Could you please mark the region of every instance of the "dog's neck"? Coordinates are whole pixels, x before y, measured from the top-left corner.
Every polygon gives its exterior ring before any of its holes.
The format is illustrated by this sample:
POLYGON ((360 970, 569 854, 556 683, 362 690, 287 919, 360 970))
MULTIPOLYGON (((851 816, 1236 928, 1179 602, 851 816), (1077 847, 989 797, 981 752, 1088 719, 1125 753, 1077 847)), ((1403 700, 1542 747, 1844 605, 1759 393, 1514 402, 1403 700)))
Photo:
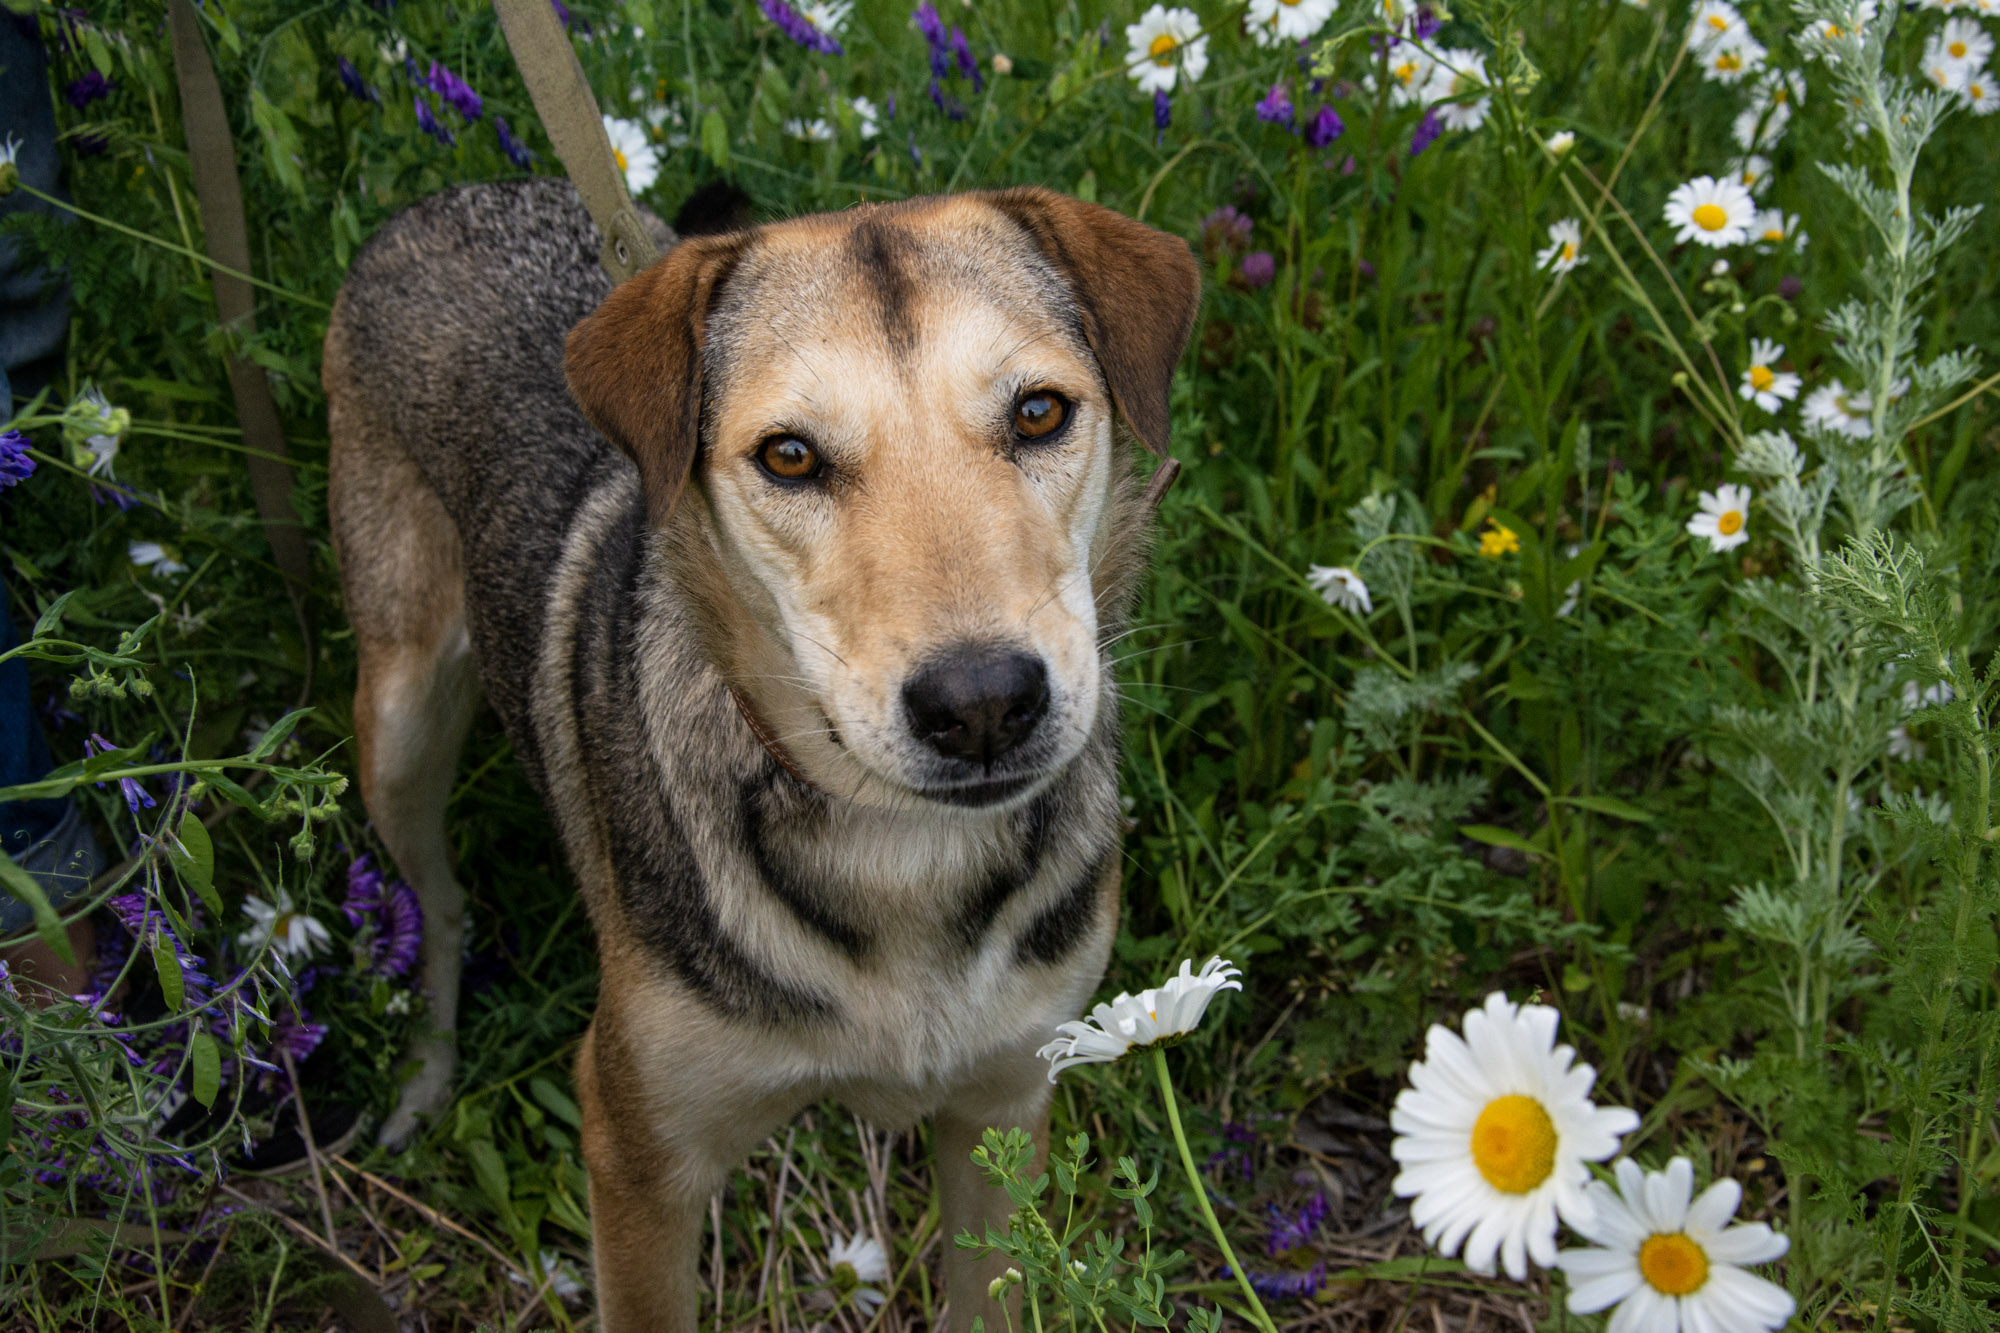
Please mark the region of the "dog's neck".
POLYGON ((818 786, 798 765, 779 740, 776 734, 758 713, 742 691, 731 684, 728 689, 736 708, 752 734, 770 757, 792 777, 809 788, 818 790, 818 786))

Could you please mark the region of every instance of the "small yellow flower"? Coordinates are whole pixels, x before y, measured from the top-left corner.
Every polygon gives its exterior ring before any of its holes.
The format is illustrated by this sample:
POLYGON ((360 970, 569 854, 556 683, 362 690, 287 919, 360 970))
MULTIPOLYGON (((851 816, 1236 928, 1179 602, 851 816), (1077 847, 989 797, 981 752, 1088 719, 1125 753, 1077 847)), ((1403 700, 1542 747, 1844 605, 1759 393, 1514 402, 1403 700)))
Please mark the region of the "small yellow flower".
POLYGON ((1479 552, 1482 557, 1494 559, 1520 551, 1519 536, 1512 530, 1494 520, 1491 527, 1481 535, 1479 552))

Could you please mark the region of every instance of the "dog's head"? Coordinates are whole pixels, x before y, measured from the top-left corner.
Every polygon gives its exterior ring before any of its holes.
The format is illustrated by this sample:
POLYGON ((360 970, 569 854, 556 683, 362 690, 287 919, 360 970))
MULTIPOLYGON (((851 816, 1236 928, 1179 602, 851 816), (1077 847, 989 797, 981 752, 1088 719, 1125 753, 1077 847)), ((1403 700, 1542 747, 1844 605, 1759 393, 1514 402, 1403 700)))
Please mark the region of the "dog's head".
POLYGON ((710 652, 808 775, 830 790, 888 801, 917 796, 958 808, 995 808, 1026 798, 1085 747, 1107 687, 1100 632, 1121 608, 1142 543, 1124 431, 1165 455, 1171 378, 1193 321, 1201 280, 1186 243, 1103 208, 1031 188, 859 208, 683 242, 654 267, 618 288, 570 337, 566 364, 572 391, 589 420, 636 460, 653 522, 674 540, 678 576, 699 607, 710 652))

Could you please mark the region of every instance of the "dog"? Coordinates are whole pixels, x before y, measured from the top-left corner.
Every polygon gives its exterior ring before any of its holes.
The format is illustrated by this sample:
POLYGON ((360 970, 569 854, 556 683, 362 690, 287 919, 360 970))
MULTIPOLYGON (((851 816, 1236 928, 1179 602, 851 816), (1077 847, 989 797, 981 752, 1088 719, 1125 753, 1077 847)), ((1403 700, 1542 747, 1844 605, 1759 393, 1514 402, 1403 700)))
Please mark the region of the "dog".
MULTIPOLYGON (((660 261, 614 290, 598 266, 599 236, 569 185, 546 179, 454 189, 397 214, 356 257, 330 318, 323 370, 331 435, 329 511, 360 660, 354 711, 361 791, 375 830, 422 902, 432 1031, 383 1135, 396 1142, 447 1101, 465 904, 446 849, 445 814, 459 748, 483 693, 555 821, 601 949, 601 994, 577 1062, 599 1311, 606 1333, 695 1329, 699 1241, 707 1201, 749 1151, 800 1109, 832 1096, 881 1126, 933 1117, 944 1234, 1003 1224, 1009 1205, 969 1160, 986 1127, 1024 1126, 1045 1145, 1050 1082, 1035 1049, 1081 1009, 1102 977, 1120 906, 1119 709, 1107 644, 1117 634, 1148 553, 1151 510, 1135 478, 1136 444, 1167 455, 1170 384, 1196 314, 1201 278, 1186 242, 1094 205, 1030 187, 871 205, 673 242, 660 261)), ((986 1294, 996 1263, 950 1249, 944 1283, 953 1327, 1000 1315, 986 1294)))

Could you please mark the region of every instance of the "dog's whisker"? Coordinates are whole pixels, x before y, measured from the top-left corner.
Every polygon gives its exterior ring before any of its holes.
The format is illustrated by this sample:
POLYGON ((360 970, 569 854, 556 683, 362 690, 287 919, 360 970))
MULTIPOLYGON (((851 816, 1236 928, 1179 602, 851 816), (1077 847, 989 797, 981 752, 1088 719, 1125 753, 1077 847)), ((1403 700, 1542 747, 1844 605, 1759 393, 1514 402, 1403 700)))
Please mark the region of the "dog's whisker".
POLYGON ((826 645, 811 637, 802 633, 794 631, 796 637, 820 649, 836 660, 844 667, 850 667, 845 658, 826 645))

